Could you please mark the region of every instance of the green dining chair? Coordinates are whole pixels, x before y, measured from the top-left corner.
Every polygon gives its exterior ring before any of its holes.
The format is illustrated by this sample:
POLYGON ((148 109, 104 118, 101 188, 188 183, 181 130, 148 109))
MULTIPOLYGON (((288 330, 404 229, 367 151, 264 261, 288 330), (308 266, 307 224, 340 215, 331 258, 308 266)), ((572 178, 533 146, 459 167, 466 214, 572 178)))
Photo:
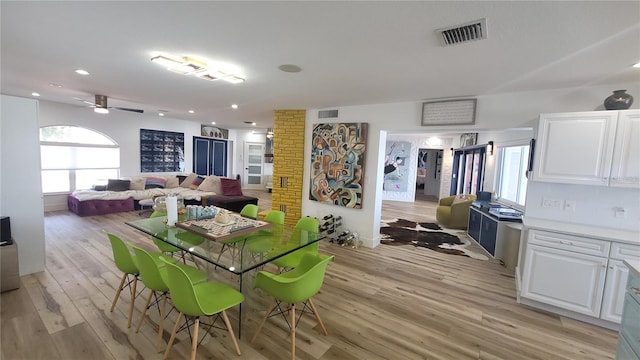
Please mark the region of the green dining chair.
MULTIPOLYGON (((130 250, 122 239, 116 235, 105 230, 102 231, 108 236, 111 245, 115 264, 118 269, 124 273, 117 291, 112 303, 110 311, 113 312, 121 293, 124 288, 129 288, 131 295, 131 302, 129 311, 128 328, 131 327, 134 305, 137 294, 137 282, 139 275, 139 270, 135 256, 131 255, 130 250)), ((153 253, 152 256, 158 259, 162 258, 170 262, 176 260, 161 253, 153 253)))
POLYGON ((251 254, 254 261, 262 261, 264 257, 264 254, 268 253, 274 247, 275 243, 282 241, 282 236, 285 219, 285 213, 278 210, 272 210, 267 213, 263 221, 273 224, 271 228, 264 230, 259 230, 257 234, 248 236, 246 243, 244 248, 251 254))
POLYGON ((226 310, 240 304, 244 301, 244 295, 226 284, 215 282, 203 282, 195 284, 191 283, 187 274, 184 270, 174 264, 167 262, 166 270, 168 277, 168 282, 172 301, 179 314, 163 357, 165 360, 170 351, 183 316, 185 316, 185 324, 181 327, 189 329, 193 323, 193 333, 190 332, 191 338, 191 360, 195 359, 197 347, 204 339, 209 331, 220 317, 222 318, 234 345, 237 355, 241 355, 240 349, 227 315, 226 310), (202 339, 198 342, 198 329, 200 325, 200 317, 205 316, 209 317, 217 315, 208 326, 202 339))
MULTIPOLYGON (((160 352, 162 344, 163 324, 165 316, 166 301, 169 291, 167 283, 166 263, 154 258, 147 251, 134 245, 129 243, 135 254, 139 271, 139 277, 142 282, 149 290, 149 294, 135 332, 139 331, 149 307, 155 305, 159 307, 160 313, 157 348, 160 352), (151 304, 152 297, 155 297, 154 304, 151 304)), ((189 265, 175 264, 186 273, 190 282, 195 283, 206 281, 207 274, 189 265)))
MULTIPOLYGON (((319 222, 316 218, 310 217, 304 217, 299 219, 295 226, 291 236, 283 247, 278 247, 272 250, 272 256, 278 253, 282 253, 294 248, 307 241, 315 240, 318 235, 319 222)), ((304 254, 309 253, 318 253, 319 249, 319 242, 315 242, 311 244, 282 257, 276 259, 271 262, 279 267, 280 270, 295 268, 300 262, 304 254)))
POLYGON ((327 336, 327 331, 311 298, 318 293, 323 283, 326 270, 328 263, 332 261, 335 257, 316 253, 304 253, 298 265, 293 270, 280 274, 275 274, 263 271, 257 272, 254 283, 254 287, 262 290, 275 298, 268 308, 251 342, 255 340, 267 319, 275 315, 281 314, 290 328, 291 348, 291 358, 295 360, 295 339, 296 325, 303 313, 312 313, 320 326, 324 335, 327 336), (296 320, 296 303, 303 303, 300 315, 296 320), (282 307, 281 303, 290 304, 287 308, 282 307), (288 321, 287 314, 291 317, 288 321))
MULTIPOLYGON (((238 242, 242 241, 246 238, 242 236, 226 239, 219 242, 223 245, 216 261, 219 262, 222 255, 225 251, 230 251, 231 255, 232 261, 236 258, 237 254, 237 250, 236 245, 238 242)), ((259 209, 257 205, 252 204, 248 204, 243 207, 240 213, 241 216, 248 218, 255 219, 257 218, 259 209)))
MULTIPOLYGON (((193 262, 196 267, 200 267, 198 263, 193 255, 179 248, 161 240, 155 237, 151 237, 151 239, 161 252, 171 256, 177 255, 178 259, 182 260, 183 263, 186 264, 186 255, 189 254, 191 258, 191 262, 193 262)), ((177 238, 186 243, 196 246, 201 244, 204 242, 204 238, 195 234, 184 231, 175 235, 177 238)), ((155 211, 150 215, 150 218, 162 217, 166 216, 166 213, 155 211)))

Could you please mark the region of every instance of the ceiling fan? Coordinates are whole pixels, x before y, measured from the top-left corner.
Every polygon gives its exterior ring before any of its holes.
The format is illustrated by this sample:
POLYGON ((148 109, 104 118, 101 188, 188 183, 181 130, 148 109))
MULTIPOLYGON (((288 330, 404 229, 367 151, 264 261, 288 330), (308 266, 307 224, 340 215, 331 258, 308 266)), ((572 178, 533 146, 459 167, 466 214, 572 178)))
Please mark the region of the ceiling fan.
POLYGON ((109 112, 108 109, 114 109, 139 113, 144 113, 144 110, 140 109, 127 108, 119 107, 111 107, 107 105, 107 99, 108 99, 106 95, 95 95, 95 102, 93 103, 84 99, 76 98, 75 99, 83 102, 90 105, 92 107, 94 107, 94 112, 101 113, 105 114, 109 112))

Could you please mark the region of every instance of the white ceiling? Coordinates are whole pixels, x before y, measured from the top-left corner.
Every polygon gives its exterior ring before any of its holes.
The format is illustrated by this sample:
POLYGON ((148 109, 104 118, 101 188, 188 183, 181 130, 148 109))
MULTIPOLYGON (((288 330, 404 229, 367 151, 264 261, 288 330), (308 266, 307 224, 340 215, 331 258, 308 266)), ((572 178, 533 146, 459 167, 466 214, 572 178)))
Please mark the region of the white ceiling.
POLYGON ((167 110, 169 117, 193 120, 203 124, 216 121, 219 126, 229 128, 249 127, 244 121, 255 121, 260 128, 272 124, 273 109, 307 109, 468 96, 634 82, 640 81, 640 70, 629 67, 640 60, 640 2, 543 1, 405 2, 327 2, 217 2, 107 1, 65 2, 1 1, 1 90, 3 94, 27 97, 34 91, 42 94, 41 99, 83 106, 75 97, 93 101, 93 94, 109 95, 109 106, 145 109, 145 116, 156 116, 158 109, 167 110), (210 82, 169 72, 148 60, 157 50, 235 63, 246 76, 246 82, 234 85, 220 81, 210 82), (446 47, 440 45, 434 30, 482 18, 487 18, 488 39, 446 47), (304 70, 293 75, 277 70, 281 64, 296 64, 304 70), (78 67, 88 70, 92 75, 83 77, 73 73, 78 67), (240 106, 236 111, 230 108, 232 102, 240 106), (51 87, 50 83, 61 84, 62 88, 51 87), (197 111, 193 116, 186 112, 190 109, 197 111))

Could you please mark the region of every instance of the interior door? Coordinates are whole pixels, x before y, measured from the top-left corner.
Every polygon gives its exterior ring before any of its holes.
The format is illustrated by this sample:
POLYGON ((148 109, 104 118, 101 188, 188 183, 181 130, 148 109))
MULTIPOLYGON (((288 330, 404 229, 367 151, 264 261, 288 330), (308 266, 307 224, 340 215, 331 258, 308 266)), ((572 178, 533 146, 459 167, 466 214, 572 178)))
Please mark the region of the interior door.
POLYGON ((244 151, 244 165, 243 188, 250 189, 264 189, 264 185, 262 181, 265 144, 263 143, 257 143, 245 142, 244 151))

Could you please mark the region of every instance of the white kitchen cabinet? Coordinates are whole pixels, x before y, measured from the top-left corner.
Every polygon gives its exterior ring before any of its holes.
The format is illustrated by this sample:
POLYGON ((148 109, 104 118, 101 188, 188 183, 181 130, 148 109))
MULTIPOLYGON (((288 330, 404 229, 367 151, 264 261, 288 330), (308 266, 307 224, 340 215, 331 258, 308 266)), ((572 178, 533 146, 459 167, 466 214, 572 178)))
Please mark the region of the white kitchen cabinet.
POLYGON ((523 290, 520 296, 579 313, 595 317, 599 316, 606 271, 607 259, 605 258, 535 245, 530 245, 527 250, 524 273, 523 290))
POLYGON ((636 188, 640 187, 640 111, 621 111, 618 118, 616 135, 613 156, 610 180, 610 185, 618 187, 632 187, 636 188))
POLYGON ((542 304, 584 315, 611 323, 618 324, 622 322, 625 287, 628 275, 628 268, 624 265, 623 260, 633 263, 640 263, 640 246, 634 244, 622 243, 585 236, 581 236, 546 230, 528 229, 520 295, 527 303, 526 299, 542 304))
POLYGON ((540 119, 534 160, 533 177, 535 181, 609 186, 640 187, 640 110, 624 110, 622 111, 602 111, 547 114, 541 114, 540 119))
POLYGON ((621 323, 624 303, 624 299, 625 289, 629 272, 628 269, 621 260, 610 259, 608 265, 601 312, 599 318, 617 323, 621 323))
POLYGON ((621 323, 622 319, 625 289, 629 274, 629 268, 622 262, 625 260, 632 264, 640 264, 640 246, 621 243, 612 243, 610 253, 602 306, 600 318, 617 323, 621 323))

